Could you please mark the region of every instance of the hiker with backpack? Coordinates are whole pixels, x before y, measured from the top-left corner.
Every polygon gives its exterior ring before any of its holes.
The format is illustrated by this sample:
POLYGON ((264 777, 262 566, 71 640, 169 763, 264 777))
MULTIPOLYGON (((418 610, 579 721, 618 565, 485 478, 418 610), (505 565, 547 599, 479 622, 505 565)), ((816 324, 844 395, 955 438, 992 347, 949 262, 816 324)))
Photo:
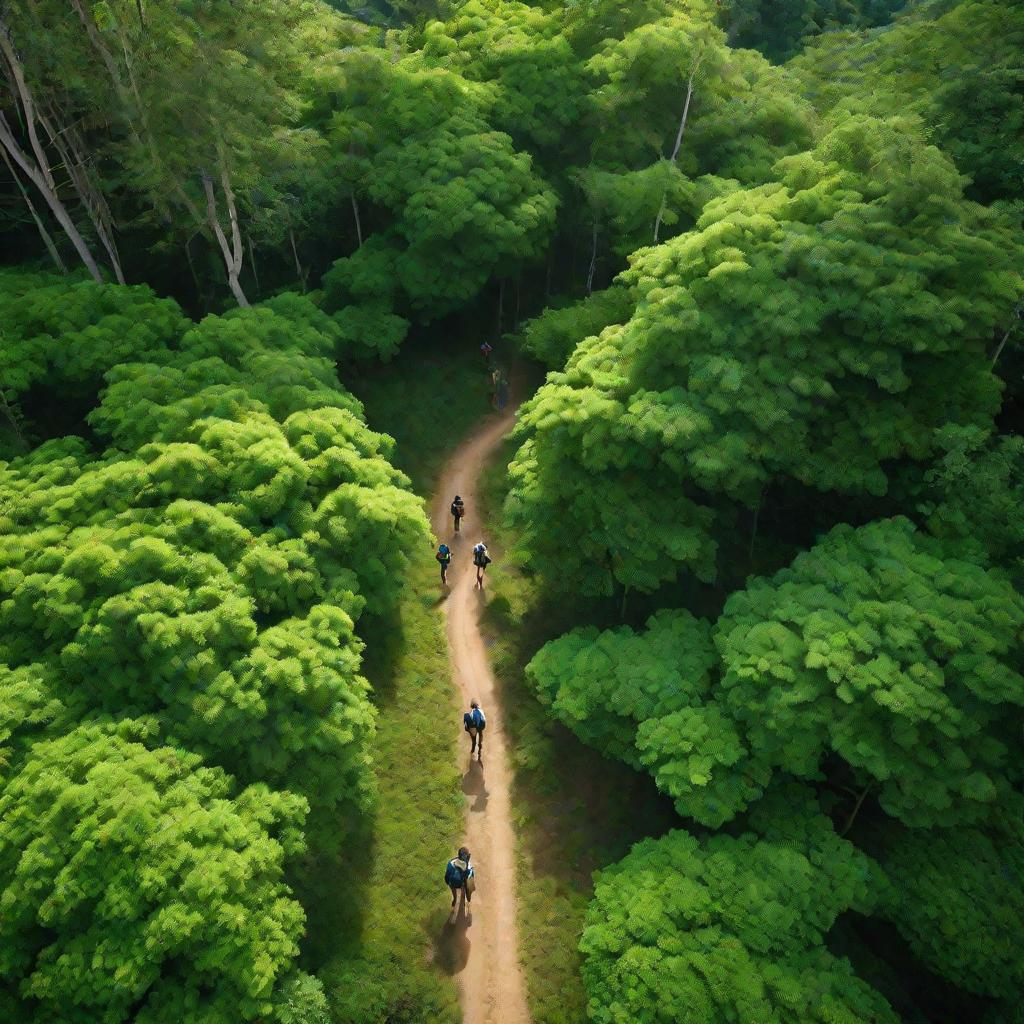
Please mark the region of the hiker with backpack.
POLYGON ((454 519, 454 533, 460 533, 460 521, 465 515, 465 505, 463 499, 458 495, 456 495, 450 507, 450 511, 454 519))
POLYGON ((477 753, 477 759, 482 762, 482 747, 483 733, 486 727, 486 718, 477 700, 473 699, 471 703, 471 710, 464 714, 464 728, 471 738, 471 760, 473 753, 477 753))
POLYGON ((435 556, 440 565, 441 581, 443 586, 447 586, 447 572, 452 560, 452 554, 451 550, 446 544, 442 543, 439 546, 436 556, 435 556))
POLYGON ((492 561, 488 554, 486 545, 481 541, 473 548, 473 563, 476 568, 476 586, 482 590, 484 587, 483 579, 486 568, 492 561))
POLYGON ((452 890, 452 908, 455 908, 459 891, 463 891, 465 902, 470 903, 475 889, 475 873, 470 861, 470 851, 465 847, 461 847, 456 857, 450 860, 447 864, 444 877, 445 884, 452 890))

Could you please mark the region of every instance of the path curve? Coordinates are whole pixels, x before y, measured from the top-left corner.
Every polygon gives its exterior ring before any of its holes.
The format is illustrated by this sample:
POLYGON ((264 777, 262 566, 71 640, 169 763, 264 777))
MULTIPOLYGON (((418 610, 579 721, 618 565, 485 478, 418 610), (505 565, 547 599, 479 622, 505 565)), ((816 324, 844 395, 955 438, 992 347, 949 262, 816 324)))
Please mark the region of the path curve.
POLYGON ((514 408, 499 416, 491 414, 480 429, 454 453, 443 473, 433 505, 432 523, 435 534, 451 546, 454 558, 449 572, 450 594, 444 603, 452 673, 465 710, 474 696, 488 715, 482 767, 470 762, 468 738, 457 721, 463 791, 468 795, 464 844, 469 847, 478 876, 478 888, 472 904, 473 917, 460 919, 468 955, 458 978, 464 1024, 530 1024, 525 983, 518 955, 515 840, 510 807, 511 772, 503 723, 502 696, 492 674, 480 626, 483 596, 476 588, 471 552, 475 542, 489 539, 479 520, 479 480, 482 469, 515 423, 514 408), (468 506, 460 535, 454 534, 449 505, 457 492, 468 506))

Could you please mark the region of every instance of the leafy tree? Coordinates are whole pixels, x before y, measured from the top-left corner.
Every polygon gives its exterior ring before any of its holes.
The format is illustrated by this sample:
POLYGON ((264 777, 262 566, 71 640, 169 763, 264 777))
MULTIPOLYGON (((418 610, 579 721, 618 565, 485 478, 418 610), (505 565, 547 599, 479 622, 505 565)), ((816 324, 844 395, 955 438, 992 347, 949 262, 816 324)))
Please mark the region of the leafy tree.
POLYGON ((993 331, 1014 304, 1024 252, 1008 221, 961 198, 961 180, 947 159, 917 138, 908 122, 851 117, 827 134, 814 151, 779 161, 779 183, 739 190, 708 204, 695 230, 635 255, 621 280, 638 299, 632 318, 580 344, 563 372, 554 374, 523 411, 509 510, 535 568, 559 587, 607 594, 616 583, 649 592, 685 569, 706 580, 715 578, 715 519, 727 530, 738 507, 757 508, 772 481, 789 478, 814 489, 857 495, 886 493, 892 460, 927 461, 941 451, 939 428, 955 425, 990 429, 1001 391, 986 352, 993 331))
POLYGON ((1024 619, 1024 600, 1005 579, 916 532, 908 521, 896 518, 857 529, 842 525, 770 580, 756 579, 729 598, 715 632, 723 668, 721 690, 755 757, 795 774, 815 777, 827 751, 842 757, 863 785, 875 786, 884 811, 912 826, 951 825, 983 820, 1007 795, 1018 770, 1011 752, 1012 735, 1021 728, 1024 690, 1018 646, 1024 619))
POLYGON ((1024 623, 1024 600, 1004 579, 897 519, 855 529, 841 526, 771 579, 753 579, 729 598, 712 634, 718 657, 710 650, 710 627, 685 611, 657 613, 641 635, 629 629, 576 631, 546 645, 530 664, 527 673, 545 704, 586 742, 639 768, 646 767, 684 815, 711 826, 721 825, 758 798, 776 771, 815 780, 838 757, 864 792, 874 790, 884 811, 914 827, 983 821, 1010 791, 1019 774, 1012 755, 1014 732, 1023 726, 1024 685, 1017 647, 1024 623))
POLYGON ((534 154, 543 153, 564 165, 568 130, 577 123, 585 92, 581 64, 562 31, 562 20, 557 14, 523 3, 492 0, 468 0, 448 21, 435 21, 425 25, 418 50, 426 62, 435 67, 451 68, 471 81, 492 83, 495 87, 489 111, 493 126, 509 134, 518 148, 529 148, 534 154))
POLYGON ((927 489, 920 509, 926 516, 929 530, 939 537, 955 538, 962 543, 976 545, 996 563, 1012 569, 1018 576, 1024 568, 1024 439, 1016 435, 998 437, 990 443, 981 430, 949 432, 943 440, 949 450, 927 475, 927 489))
POLYGON ((913 951, 931 970, 969 992, 1013 1000, 1024 985, 1024 967, 1020 956, 1024 935, 1024 808, 1017 796, 995 808, 991 820, 981 827, 949 829, 892 829, 884 834, 879 860, 892 886, 881 910, 895 922, 913 951))
POLYGON ((302 850, 303 799, 257 786, 238 792, 223 771, 203 766, 199 758, 168 747, 147 748, 144 741, 153 728, 147 723, 123 721, 119 726, 82 725, 58 739, 38 743, 0 795, 0 976, 18 992, 30 1019, 42 1022, 151 1022, 173 1020, 210 1023, 244 1020, 319 1021, 324 1009, 323 994, 311 979, 299 980, 291 971, 305 917, 282 880, 285 860, 302 850), (309 1011, 298 1017, 276 1012, 294 1001, 295 985, 305 986, 302 998, 309 1011))
POLYGON ((897 112, 918 114, 934 142, 954 159, 959 170, 971 179, 967 194, 981 201, 1019 199, 1024 181, 1024 90, 1019 55, 1024 44, 1024 12, 1018 4, 989 0, 969 0, 955 4, 919 5, 884 31, 825 35, 791 64, 803 84, 804 93, 824 112, 855 110, 885 115, 897 112))
POLYGON ((374 316, 411 312, 427 321, 472 301, 495 272, 501 273, 536 255, 554 218, 555 196, 534 172, 530 155, 515 150, 508 135, 492 129, 486 116, 491 86, 471 83, 452 71, 427 67, 413 56, 394 62, 385 51, 360 51, 345 57, 336 72, 337 106, 330 128, 333 145, 353 153, 356 189, 387 214, 387 226, 369 238, 354 254, 337 262, 323 281, 329 309, 369 302, 374 316))
MULTIPOLYGON (((388 461, 394 443, 366 429, 359 404, 339 388, 335 374, 333 321, 301 298, 294 296, 192 325, 173 341, 141 354, 147 361, 117 364, 106 371, 108 386, 90 423, 116 446, 99 456, 73 437, 45 444, 0 471, 0 500, 5 512, 0 574, 6 598, 1 607, 0 662, 58 675, 57 698, 113 714, 160 715, 166 732, 245 779, 299 787, 320 807, 354 810, 368 797, 367 745, 374 726, 354 623, 366 605, 382 613, 397 594, 406 551, 423 542, 426 528, 418 501, 388 461)), ((87 367, 118 358, 119 350, 105 351, 110 328, 82 327, 78 356, 87 367)))
POLYGON ((523 344, 530 354, 553 369, 561 368, 576 347, 587 338, 598 334, 610 324, 623 322, 629 318, 634 308, 632 297, 627 289, 620 286, 612 286, 574 303, 562 307, 550 305, 540 314, 526 323, 523 330, 523 344))
POLYGON ((855 975, 848 962, 831 955, 823 941, 838 915, 849 907, 866 913, 874 903, 873 869, 865 856, 835 834, 829 820, 817 810, 812 798, 797 787, 786 792, 740 837, 720 835, 702 841, 680 830, 638 843, 622 862, 599 872, 580 947, 584 955, 583 976, 590 996, 589 1015, 599 1024, 629 1020, 644 1024, 667 1020, 785 1024, 842 1021, 877 1024, 898 1019, 881 996, 855 975))

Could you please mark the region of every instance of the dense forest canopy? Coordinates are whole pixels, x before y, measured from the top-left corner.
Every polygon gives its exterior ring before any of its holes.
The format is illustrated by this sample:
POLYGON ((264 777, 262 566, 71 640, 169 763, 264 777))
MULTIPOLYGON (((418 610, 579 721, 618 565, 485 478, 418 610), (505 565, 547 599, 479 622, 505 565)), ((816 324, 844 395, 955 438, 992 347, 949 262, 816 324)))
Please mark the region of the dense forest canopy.
POLYGON ((375 700, 362 663, 368 635, 394 612, 408 566, 430 550, 423 505, 345 381, 389 359, 398 375, 407 338, 436 349, 512 336, 549 372, 520 415, 505 515, 519 542, 512 559, 556 601, 582 596, 575 629, 541 647, 527 669, 537 700, 586 744, 642 773, 674 803, 677 825, 599 873, 580 946, 592 1021, 946 1023, 1013 1024, 1024 974, 1024 230, 1024 5, 1006 0, 571 0, 563 4, 491 0, 188 0, 0 1, 0 914, 0 1018, 19 1023, 427 1021, 413 997, 343 1017, 304 956, 306 925, 295 873, 373 827, 375 700))

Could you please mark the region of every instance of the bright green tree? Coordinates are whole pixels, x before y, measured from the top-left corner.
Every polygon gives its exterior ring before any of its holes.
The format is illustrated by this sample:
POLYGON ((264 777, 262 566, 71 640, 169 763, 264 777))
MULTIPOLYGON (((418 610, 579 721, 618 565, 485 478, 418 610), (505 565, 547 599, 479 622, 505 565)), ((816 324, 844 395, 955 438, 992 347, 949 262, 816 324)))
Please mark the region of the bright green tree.
POLYGON ((26 1020, 75 1024, 179 1021, 198 1024, 259 1020, 318 1022, 323 1019, 324 999, 316 984, 305 983, 306 1012, 298 1018, 279 1015, 275 1008, 295 997, 293 967, 305 916, 283 881, 285 859, 302 851, 303 799, 259 786, 237 792, 229 776, 176 749, 144 745, 152 725, 126 721, 114 726, 82 725, 62 737, 36 744, 18 772, 7 778, 0 799, 0 975, 20 997, 26 1020))
POLYGON ((590 996, 589 1015, 598 1024, 650 1024, 673 1019, 707 1024, 829 1024, 836 1021, 869 1024, 898 1021, 884 999, 854 973, 848 962, 831 955, 824 941, 837 916, 848 908, 867 913, 875 902, 872 867, 865 856, 835 834, 830 821, 818 811, 812 797, 798 787, 784 790, 748 831, 737 837, 720 835, 702 841, 680 830, 638 843, 623 861, 599 873, 580 947, 584 955, 583 978, 590 996))
POLYGON ((949 425, 991 427, 1001 391, 986 354, 995 325, 1003 323, 1017 298, 1024 250, 1009 221, 962 199, 960 177, 946 158, 919 139, 908 122, 851 117, 828 134, 814 151, 779 161, 777 184, 739 190, 708 204, 695 230, 635 255, 622 280, 638 297, 632 318, 585 342, 524 408, 509 508, 534 566, 557 586, 605 594, 616 584, 649 591, 686 570, 710 581, 715 575, 715 519, 728 529, 737 508, 758 508, 766 486, 780 478, 839 493, 882 495, 889 488, 887 465, 898 459, 926 461, 941 451, 939 429, 949 425))

